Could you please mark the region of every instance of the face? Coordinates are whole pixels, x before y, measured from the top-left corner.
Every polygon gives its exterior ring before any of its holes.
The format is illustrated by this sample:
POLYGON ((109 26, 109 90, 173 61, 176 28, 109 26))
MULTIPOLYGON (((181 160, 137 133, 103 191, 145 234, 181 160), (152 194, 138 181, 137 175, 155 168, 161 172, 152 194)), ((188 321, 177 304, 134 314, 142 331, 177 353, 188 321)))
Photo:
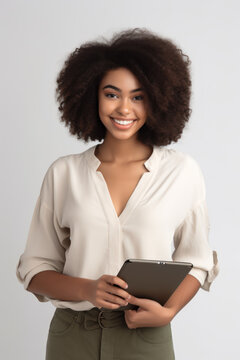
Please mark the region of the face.
POLYGON ((146 121, 147 115, 147 102, 146 95, 138 80, 132 72, 125 68, 118 68, 107 72, 99 84, 98 96, 99 104, 99 116, 107 131, 107 136, 112 136, 118 139, 127 139, 131 137, 136 137, 138 130, 143 126, 146 121))

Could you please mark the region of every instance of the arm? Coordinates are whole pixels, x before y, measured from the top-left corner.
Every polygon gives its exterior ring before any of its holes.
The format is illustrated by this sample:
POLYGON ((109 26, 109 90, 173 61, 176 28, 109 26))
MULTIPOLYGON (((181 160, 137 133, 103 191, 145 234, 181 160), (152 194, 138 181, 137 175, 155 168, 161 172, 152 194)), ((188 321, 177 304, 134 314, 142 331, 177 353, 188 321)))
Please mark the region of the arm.
POLYGON ((169 299, 165 304, 164 307, 170 309, 172 313, 172 318, 194 297, 198 291, 201 285, 199 281, 194 277, 191 275, 187 275, 169 299))
POLYGON ((127 301, 130 303, 140 307, 136 310, 125 310, 125 319, 127 324, 129 328, 146 327, 157 327, 166 325, 171 322, 177 313, 192 299, 199 289, 201 285, 197 279, 191 275, 187 275, 163 307, 157 302, 152 300, 146 299, 142 299, 131 296, 130 300, 127 301))
POLYGON ((35 275, 30 282, 27 290, 33 293, 45 296, 49 298, 61 300, 66 301, 76 301, 87 300, 87 289, 89 285, 92 280, 83 278, 74 277, 62 274, 56 271, 43 271, 35 275))
POLYGON ((126 289, 124 281, 116 276, 108 275, 102 275, 99 279, 95 280, 70 276, 54 271, 43 271, 35 275, 31 280, 27 289, 29 291, 33 293, 64 301, 88 301, 97 307, 105 307, 111 309, 116 309, 120 306, 126 305, 125 299, 130 295, 123 289, 126 289), (117 284, 120 288, 113 286, 113 284, 117 284))

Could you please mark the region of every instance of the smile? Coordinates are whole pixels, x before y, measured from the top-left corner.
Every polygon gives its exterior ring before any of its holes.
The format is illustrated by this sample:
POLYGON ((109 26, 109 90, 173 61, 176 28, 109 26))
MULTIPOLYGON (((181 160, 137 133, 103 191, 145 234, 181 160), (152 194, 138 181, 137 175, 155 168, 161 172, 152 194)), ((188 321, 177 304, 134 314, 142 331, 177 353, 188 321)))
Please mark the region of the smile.
POLYGON ((135 120, 121 120, 110 117, 110 118, 112 122, 115 126, 116 127, 119 129, 129 129, 133 124, 135 120))
POLYGON ((119 124, 126 125, 127 125, 133 122, 134 120, 133 119, 129 120, 131 119, 127 120, 122 120, 114 118, 110 118, 113 120, 117 123, 119 124))

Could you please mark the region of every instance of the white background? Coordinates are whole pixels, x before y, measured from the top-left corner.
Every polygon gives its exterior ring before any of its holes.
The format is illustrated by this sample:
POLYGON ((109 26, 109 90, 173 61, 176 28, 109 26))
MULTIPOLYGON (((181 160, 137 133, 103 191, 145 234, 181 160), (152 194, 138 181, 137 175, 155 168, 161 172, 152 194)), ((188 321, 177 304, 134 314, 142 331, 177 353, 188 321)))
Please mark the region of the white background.
POLYGON ((94 143, 85 144, 69 134, 67 128, 60 121, 54 94, 56 76, 66 56, 83 42, 104 36, 108 38, 115 32, 132 27, 145 27, 175 41, 192 60, 192 74, 193 86, 192 105, 193 113, 180 141, 170 146, 188 153, 198 161, 205 176, 210 222, 210 241, 212 248, 218 251, 221 271, 208 293, 201 289, 196 296, 172 321, 176 360, 240 359, 239 346, 239 220, 239 186, 240 182, 239 161, 239 130, 239 98, 240 66, 239 37, 240 33, 239 16, 240 7, 238 1, 209 0, 197 1, 188 0, 148 1, 132 0, 111 1, 35 0, 0 0, 1 54, 0 81, 1 101, 1 288, 0 355, 2 359, 44 360, 48 327, 55 308, 49 303, 41 303, 30 293, 24 290, 15 275, 15 269, 20 255, 24 249, 34 207, 45 172, 51 163, 59 156, 81 152, 94 143))

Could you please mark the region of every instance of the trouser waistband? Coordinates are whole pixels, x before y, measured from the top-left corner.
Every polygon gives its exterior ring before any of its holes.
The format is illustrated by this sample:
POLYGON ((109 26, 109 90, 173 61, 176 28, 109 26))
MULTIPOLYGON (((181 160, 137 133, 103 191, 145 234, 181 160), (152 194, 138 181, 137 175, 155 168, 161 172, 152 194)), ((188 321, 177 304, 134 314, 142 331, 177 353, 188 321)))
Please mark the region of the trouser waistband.
POLYGON ((78 323, 83 324, 84 328, 88 330, 93 330, 99 328, 111 328, 126 325, 124 314, 124 310, 114 311, 108 310, 103 311, 95 307, 91 309, 84 311, 76 311, 69 308, 63 309, 57 308, 57 311, 62 311, 66 312, 75 317, 75 319, 78 323))

